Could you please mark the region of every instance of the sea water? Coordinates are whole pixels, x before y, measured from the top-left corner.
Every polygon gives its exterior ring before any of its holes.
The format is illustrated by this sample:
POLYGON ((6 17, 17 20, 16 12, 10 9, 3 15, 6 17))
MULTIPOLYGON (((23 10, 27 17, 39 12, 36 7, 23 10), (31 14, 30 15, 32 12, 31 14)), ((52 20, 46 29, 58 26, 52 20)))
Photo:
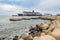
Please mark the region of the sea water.
MULTIPOLYGON (((31 26, 35 27, 37 23, 38 24, 48 22, 50 21, 38 19, 25 20, 17 21, 10 21, 8 20, 12 17, 11 16, 5 15, 0 15, 0 38, 7 38, 4 40, 12 40, 13 37, 17 35, 18 36, 20 36, 22 34, 28 34, 30 32, 28 31, 30 26, 31 26)), ((22 16, 16 16, 18 19, 18 17, 20 18, 24 17, 22 16)), ((23 16, 25 17, 29 17, 30 16, 23 16)), ((31 17, 32 17, 32 16, 31 15, 31 17)))

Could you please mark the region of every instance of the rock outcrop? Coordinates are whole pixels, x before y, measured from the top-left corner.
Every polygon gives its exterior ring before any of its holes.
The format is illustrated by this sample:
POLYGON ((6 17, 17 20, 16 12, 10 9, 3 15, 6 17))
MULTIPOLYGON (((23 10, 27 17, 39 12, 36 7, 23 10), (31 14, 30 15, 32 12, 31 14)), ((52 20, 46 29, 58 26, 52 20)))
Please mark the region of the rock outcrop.
POLYGON ((51 34, 55 37, 56 37, 57 40, 60 40, 60 20, 59 19, 55 19, 57 20, 52 21, 54 25, 52 26, 56 26, 55 27, 52 33, 51 34))
MULTIPOLYGON (((51 18, 47 17, 50 21, 50 23, 46 24, 48 23, 44 23, 38 24, 34 27, 31 26, 29 29, 29 33, 30 31, 29 36, 25 36, 25 38, 23 35, 22 39, 19 40, 60 40, 60 17, 52 17, 54 18, 50 17, 51 18)), ((43 18, 44 18, 44 17, 43 16, 43 18)), ((45 19, 46 19, 46 18, 45 17, 45 19)))
POLYGON ((57 40, 52 36, 48 35, 44 35, 39 37, 34 37, 33 40, 57 40))

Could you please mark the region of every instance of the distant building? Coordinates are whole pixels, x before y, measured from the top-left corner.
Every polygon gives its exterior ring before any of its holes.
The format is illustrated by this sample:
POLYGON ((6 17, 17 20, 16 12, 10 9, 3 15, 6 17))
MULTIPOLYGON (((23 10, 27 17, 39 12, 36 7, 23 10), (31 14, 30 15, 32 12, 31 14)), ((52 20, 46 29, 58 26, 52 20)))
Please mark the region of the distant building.
POLYGON ((18 14, 20 17, 20 15, 27 16, 41 16, 43 15, 38 12, 34 12, 34 10, 31 12, 24 11, 23 14, 18 14))
POLYGON ((23 16, 23 14, 22 13, 18 13, 18 16, 23 16))
POLYGON ((18 13, 18 16, 23 16, 23 14, 18 13))

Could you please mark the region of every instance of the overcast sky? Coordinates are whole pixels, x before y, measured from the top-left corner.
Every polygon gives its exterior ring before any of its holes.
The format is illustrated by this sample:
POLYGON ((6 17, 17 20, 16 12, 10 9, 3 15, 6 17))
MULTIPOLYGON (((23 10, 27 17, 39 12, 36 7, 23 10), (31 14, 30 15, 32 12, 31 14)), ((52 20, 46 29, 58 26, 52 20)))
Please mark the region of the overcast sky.
POLYGON ((44 12, 49 12, 53 14, 60 13, 60 0, 0 0, 0 15, 8 15, 20 13, 25 10, 27 11, 36 10, 34 11, 39 11, 43 13, 44 12))

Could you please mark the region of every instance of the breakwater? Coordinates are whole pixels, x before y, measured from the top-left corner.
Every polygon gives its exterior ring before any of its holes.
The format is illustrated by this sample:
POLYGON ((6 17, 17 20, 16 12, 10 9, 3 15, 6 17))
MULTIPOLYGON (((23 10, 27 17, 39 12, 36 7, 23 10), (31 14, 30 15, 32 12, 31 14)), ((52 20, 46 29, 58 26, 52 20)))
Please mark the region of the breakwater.
POLYGON ((11 18, 8 20, 12 21, 16 21, 25 20, 36 19, 40 19, 47 20, 51 20, 51 21, 56 19, 56 18, 60 19, 60 16, 39 16, 29 17, 30 16, 23 18, 24 17, 20 18, 11 18))
POLYGON ((39 16, 26 16, 28 17, 25 16, 21 18, 16 17, 18 18, 11 18, 8 20, 12 21, 16 21, 27 20, 35 19, 39 19, 39 16))

